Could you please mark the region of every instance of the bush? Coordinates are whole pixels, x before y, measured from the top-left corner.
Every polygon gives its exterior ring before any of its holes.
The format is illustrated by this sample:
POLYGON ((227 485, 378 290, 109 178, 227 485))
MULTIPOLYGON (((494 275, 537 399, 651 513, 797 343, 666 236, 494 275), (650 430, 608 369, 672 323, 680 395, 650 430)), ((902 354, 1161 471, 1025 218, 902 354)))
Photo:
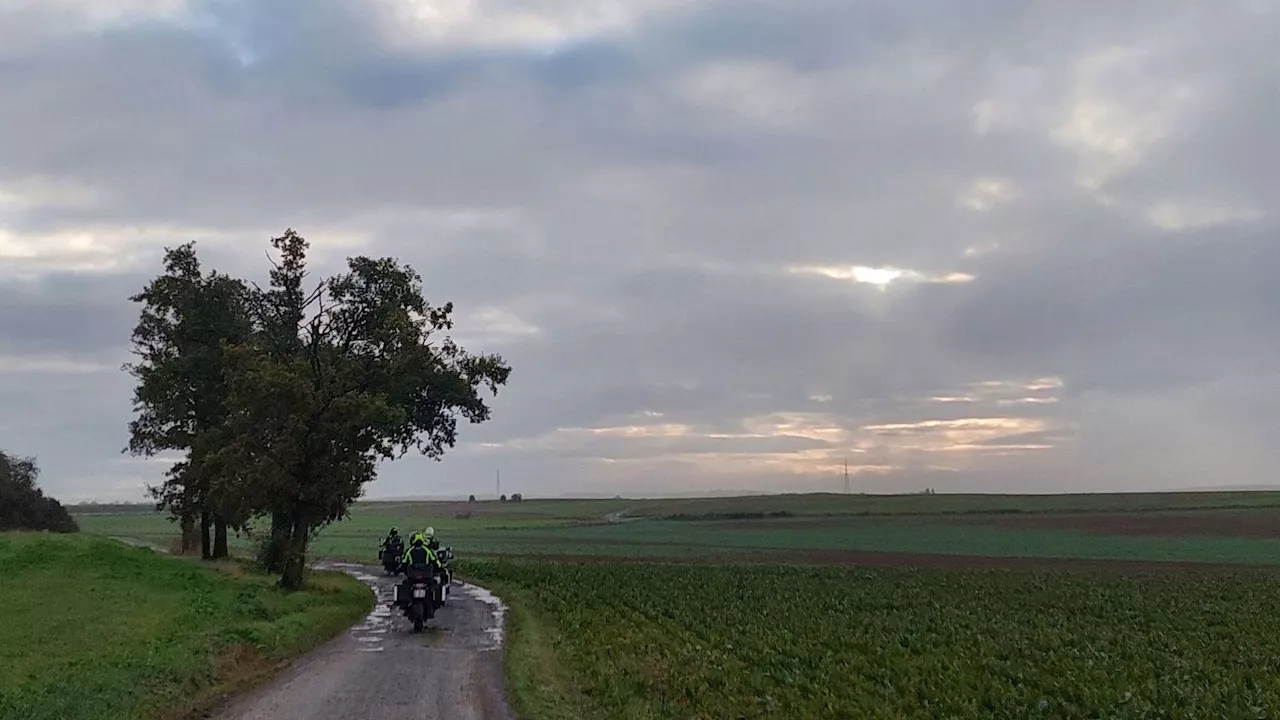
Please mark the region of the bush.
POLYGON ((61 533, 74 533, 79 531, 78 526, 64 507, 56 499, 45 497, 36 484, 39 472, 34 460, 29 458, 17 458, 0 451, 0 531, 17 530, 43 530, 61 533))
POLYGON ((264 533, 249 533, 253 550, 253 561, 256 567, 267 572, 274 572, 284 565, 284 550, 268 531, 264 533))

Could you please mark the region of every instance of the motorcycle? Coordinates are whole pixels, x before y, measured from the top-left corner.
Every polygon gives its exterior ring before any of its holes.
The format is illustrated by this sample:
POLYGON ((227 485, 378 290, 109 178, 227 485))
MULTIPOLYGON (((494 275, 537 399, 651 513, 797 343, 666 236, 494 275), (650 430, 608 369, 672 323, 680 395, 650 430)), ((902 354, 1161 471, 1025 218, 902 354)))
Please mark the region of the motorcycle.
POLYGON ((439 606, 443 606, 447 602, 449 591, 453 582, 452 562, 455 556, 449 546, 437 552, 437 558, 439 562, 440 588, 440 594, 438 602, 439 606))
POLYGON ((401 563, 404 553, 404 548, 402 543, 397 543, 384 546, 379 552, 379 559, 386 575, 394 575, 400 573, 401 563))
POLYGON ((407 568, 405 582, 397 584, 394 605, 402 609, 405 616, 413 625, 414 633, 422 632, 425 622, 435 617, 436 601, 439 590, 439 583, 431 569, 418 566, 407 568))

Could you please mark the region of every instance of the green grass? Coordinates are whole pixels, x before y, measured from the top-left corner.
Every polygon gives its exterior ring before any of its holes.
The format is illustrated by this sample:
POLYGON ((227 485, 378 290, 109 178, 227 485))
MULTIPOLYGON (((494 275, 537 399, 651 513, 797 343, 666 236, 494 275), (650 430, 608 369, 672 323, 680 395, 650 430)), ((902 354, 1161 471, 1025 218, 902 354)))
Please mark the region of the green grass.
POLYGON ((800 516, 898 515, 933 514, 1072 512, 1129 512, 1155 510, 1280 507, 1280 491, 1060 494, 1054 495, 948 494, 870 495, 821 493, 765 495, 718 498, 617 499, 532 499, 519 503, 480 502, 473 504, 454 502, 361 502, 362 511, 381 516, 441 521, 469 511, 474 519, 534 520, 539 519, 596 520, 610 513, 622 512, 631 517, 710 519, 730 519, 734 516, 756 517, 776 513, 800 516))
POLYGON ((556 652, 565 640, 556 626, 545 619, 541 611, 535 610, 537 602, 530 591, 516 584, 489 577, 485 584, 503 599, 508 608, 507 627, 506 673, 509 693, 518 716, 527 720, 583 720, 602 716, 602 708, 586 694, 575 675, 562 664, 556 652))
MULTIPOLYGON (((460 572, 491 588, 511 606, 507 671, 517 708, 526 720, 703 718, 970 717, 1022 718, 1259 717, 1280 713, 1280 575, 1272 569, 1158 572, 1153 574, 936 570, 864 570, 792 566, 796 562, 839 562, 857 552, 1280 564, 1280 538, 1115 536, 1036 525, 1048 514, 1181 511, 1207 520, 1197 526, 1221 533, 1225 508, 1248 510, 1229 517, 1257 520, 1280 506, 1280 492, 1047 496, 869 496, 799 495, 693 500, 597 500, 508 503, 359 503, 348 520, 325 529, 312 545, 312 554, 373 563, 378 540, 392 524, 406 532, 432 525, 461 558, 460 572), (626 563, 538 562, 557 556, 631 559, 626 563), (989 522, 1014 513, 1030 516, 1016 527, 989 522), (654 558, 707 563, 702 565, 655 565, 654 558)), ((85 532, 135 537, 169 545, 177 530, 159 514, 123 510, 77 516, 85 532)), ((232 539, 233 549, 246 550, 246 539, 232 539)))
POLYGON ((642 520, 636 522, 560 529, 553 534, 542 532, 513 532, 509 539, 515 545, 523 538, 527 555, 541 552, 667 556, 739 554, 747 559, 756 551, 832 550, 1021 557, 1144 560, 1177 560, 1198 562, 1280 564, 1280 538, 1173 537, 1112 536, 1061 530, 1042 530, 910 521, 896 522, 850 518, 839 525, 810 525, 794 521, 700 521, 694 522, 642 520), (535 541, 554 537, 554 543, 540 544, 535 541))
MULTIPOLYGON (((509 524, 563 524, 567 522, 597 522, 613 512, 632 517, 707 520, 763 517, 773 514, 807 517, 878 515, 925 515, 991 513, 1135 512, 1161 510, 1280 508, 1280 491, 1237 491, 1229 492, 1059 494, 1052 495, 949 494, 871 495, 818 493, 765 495, 719 498, 626 499, 530 499, 520 503, 416 501, 369 501, 358 503, 353 511, 353 520, 367 519, 376 525, 395 521, 404 527, 442 527, 450 529, 509 524)), ((68 508, 77 518, 107 515, 154 515, 147 505, 79 505, 68 508)))
POLYGON ((308 590, 289 595, 275 588, 272 578, 252 573, 237 563, 217 567, 162 556, 102 538, 24 534, 0 535, 0 600, 4 621, 0 626, 0 718, 32 720, 103 720, 175 717, 197 710, 216 693, 258 680, 276 664, 311 648, 356 622, 373 605, 369 590, 353 578, 334 573, 314 573, 308 590))
POLYGON ((559 720, 566 698, 586 698, 574 706, 572 716, 640 720, 687 718, 1006 718, 1275 717, 1280 710, 1280 574, 1264 571, 1138 575, 990 571, 844 570, 833 568, 779 568, 766 571, 731 567, 475 562, 466 564, 466 574, 503 590, 518 613, 512 642, 514 687, 527 720, 559 720), (519 642, 541 643, 533 651, 519 642))
MULTIPOLYGON (((779 519, 709 520, 635 518, 611 523, 598 516, 582 517, 580 502, 596 503, 592 511, 616 507, 599 501, 532 501, 519 504, 539 506, 533 515, 510 515, 497 503, 465 520, 437 511, 437 504, 357 504, 348 520, 327 527, 311 545, 313 555, 374 563, 378 541, 393 524, 406 533, 432 524, 443 541, 465 556, 574 556, 709 559, 735 561, 773 558, 794 551, 864 552, 873 551, 928 554, 1207 562, 1261 564, 1280 564, 1280 538, 1113 536, 1073 530, 953 522, 956 514, 887 513, 878 515, 796 516, 779 519), (557 502, 567 508, 559 518, 550 507, 557 502)), ((1193 501, 1207 507, 1255 504, 1250 512, 1269 513, 1270 493, 1224 494, 1216 500, 1210 493, 1192 496, 1047 496, 1061 508, 1072 508, 1108 497, 1107 511, 1134 510, 1157 513, 1170 507, 1187 508, 1193 501)), ((77 516, 84 532, 138 538, 171 546, 177 539, 177 527, 160 513, 132 513, 77 516)), ((974 496, 954 496, 966 500, 966 516, 978 517, 976 509, 1005 507, 1011 496, 990 496, 988 506, 979 506, 974 496)), ((812 496, 775 496, 773 507, 792 507, 812 496)), ((246 538, 232 538, 232 549, 243 552, 250 546, 246 538)), ((686 510, 695 509, 701 501, 682 501, 686 510)), ((914 497, 900 496, 883 502, 914 501, 914 497)), ((930 502, 946 496, 934 496, 914 496, 930 502)), ((1210 515, 1222 511, 1203 509, 1191 511, 1210 515)), ((760 502, 770 499, 744 498, 736 500, 760 502)))
MULTIPOLYGON (((403 535, 432 526, 448 542, 471 548, 500 549, 508 537, 521 538, 520 532, 532 530, 554 530, 579 523, 561 518, 515 518, 503 516, 489 519, 461 520, 450 517, 432 517, 409 509, 360 504, 353 511, 350 518, 325 529, 310 547, 314 555, 375 562, 378 543, 391 526, 398 527, 403 535)), ((176 543, 179 537, 179 529, 165 514, 153 511, 145 513, 133 512, 109 513, 104 512, 75 516, 83 532, 101 535, 142 539, 168 547, 176 543)), ((251 546, 250 538, 232 536, 229 540, 230 547, 243 551, 251 546)))
POLYGON ((730 519, 734 516, 763 516, 773 513, 784 513, 795 516, 918 515, 989 513, 1132 512, 1156 510, 1280 507, 1280 492, 1131 493, 1035 495, 962 494, 906 495, 851 495, 824 493, 751 496, 728 498, 664 499, 621 503, 630 515, 679 519, 730 519))

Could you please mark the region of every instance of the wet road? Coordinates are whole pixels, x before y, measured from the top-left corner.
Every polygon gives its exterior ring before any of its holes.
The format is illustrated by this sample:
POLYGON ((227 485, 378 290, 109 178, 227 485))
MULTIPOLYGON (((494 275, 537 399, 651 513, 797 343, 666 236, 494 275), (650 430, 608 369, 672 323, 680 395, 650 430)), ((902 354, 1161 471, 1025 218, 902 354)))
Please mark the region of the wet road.
POLYGON ((393 596, 395 579, 383 577, 376 568, 327 562, 322 567, 346 571, 370 585, 379 596, 373 612, 360 624, 303 659, 268 684, 232 702, 211 717, 220 720, 515 720, 505 700, 503 673, 503 626, 505 607, 483 588, 456 582, 447 602, 421 635, 413 634, 406 618, 387 606, 393 596))

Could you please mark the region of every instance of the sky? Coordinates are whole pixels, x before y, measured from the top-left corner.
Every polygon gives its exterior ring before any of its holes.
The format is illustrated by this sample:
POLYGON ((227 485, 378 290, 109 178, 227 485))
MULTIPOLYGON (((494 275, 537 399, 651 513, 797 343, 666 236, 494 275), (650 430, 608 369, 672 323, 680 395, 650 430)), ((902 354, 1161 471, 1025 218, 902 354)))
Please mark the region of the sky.
POLYGON ((422 273, 428 300, 457 306, 455 338, 472 351, 501 353, 514 368, 487 424, 462 427, 459 444, 439 463, 412 456, 383 467, 368 496, 492 494, 500 472, 504 491, 532 495, 844 490, 871 492, 1038 492, 1138 490, 1271 484, 1280 454, 1280 159, 1280 3, 1272 0, 911 0, 0 0, 0 449, 38 459, 46 492, 67 501, 142 499, 169 461, 122 455, 132 414, 128 338, 139 309, 127 299, 159 271, 163 248, 194 240, 208 268, 263 279, 269 238, 291 227, 312 241, 316 272, 336 272, 350 254, 395 255, 422 273))

